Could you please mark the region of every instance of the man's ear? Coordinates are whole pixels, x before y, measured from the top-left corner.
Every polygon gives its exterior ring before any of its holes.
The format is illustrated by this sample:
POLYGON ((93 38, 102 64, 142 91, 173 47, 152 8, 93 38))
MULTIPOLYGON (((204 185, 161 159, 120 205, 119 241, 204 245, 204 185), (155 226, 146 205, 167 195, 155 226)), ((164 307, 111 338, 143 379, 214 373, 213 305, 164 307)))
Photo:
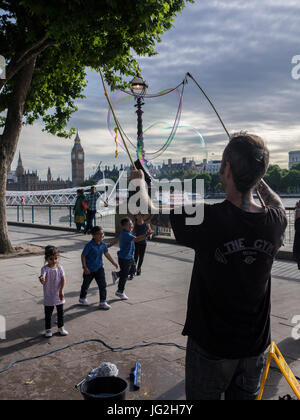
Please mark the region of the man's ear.
POLYGON ((226 178, 231 177, 232 179, 232 171, 230 163, 227 161, 225 165, 224 172, 225 177, 228 177, 226 178))

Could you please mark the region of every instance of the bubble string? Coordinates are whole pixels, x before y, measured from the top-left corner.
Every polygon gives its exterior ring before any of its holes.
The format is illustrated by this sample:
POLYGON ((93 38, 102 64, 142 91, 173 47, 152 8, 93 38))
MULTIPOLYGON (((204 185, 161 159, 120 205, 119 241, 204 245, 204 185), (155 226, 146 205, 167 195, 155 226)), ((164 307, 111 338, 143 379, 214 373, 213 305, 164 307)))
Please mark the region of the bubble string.
MULTIPOLYGON (((111 124, 111 118, 112 112, 110 106, 108 111, 107 118, 107 126, 110 133, 113 138, 115 139, 115 135, 114 130, 116 129, 112 129, 111 124)), ((136 146, 135 145, 126 134, 120 124, 118 132, 119 131, 122 131, 122 136, 125 137, 128 142, 134 150, 136 150, 136 146)), ((117 142, 121 147, 122 149, 126 151, 126 150, 122 142, 117 135, 117 142)), ((120 99, 121 103, 122 102, 127 99, 127 97, 120 99)), ((116 100, 112 100, 112 103, 116 103, 116 101, 116 100)), ((114 95, 117 96, 121 96, 119 95, 114 95)), ((128 97, 129 100, 131 98, 129 97, 128 97)), ((117 100, 117 102, 119 102, 119 100, 117 100)))
MULTIPOLYGON (((193 131, 200 139, 200 144, 202 149, 205 157, 207 160, 208 154, 206 147, 205 141, 199 130, 192 126, 187 124, 183 124, 185 125, 179 125, 177 128, 180 133, 181 128, 182 129, 187 129, 193 131)), ((154 160, 159 156, 155 156, 150 159, 145 160, 142 155, 142 151, 138 149, 137 151, 138 157, 143 168, 148 175, 152 180, 154 183, 158 182, 158 180, 153 177, 151 173, 151 169, 149 168, 148 163, 153 161, 154 160)), ((168 124, 169 123, 163 122, 158 122, 154 124, 153 124, 144 131, 146 131, 150 130, 152 128, 156 125, 160 124, 165 124, 165 127, 162 129, 169 130, 173 127, 168 124)), ((197 177, 197 173, 196 175, 191 179, 195 179, 197 177)))
POLYGON ((199 84, 189 72, 185 75, 191 78, 201 91, 205 97, 208 101, 215 112, 226 133, 227 134, 229 139, 230 139, 230 135, 222 120, 213 103, 207 95, 205 91, 201 87, 199 84))
POLYGON ((118 156, 118 144, 117 140, 118 134, 118 129, 119 128, 115 127, 115 141, 116 145, 115 156, 116 159, 118 156))
POLYGON ((171 88, 163 90, 155 94, 137 94, 130 91, 122 90, 121 91, 126 94, 130 96, 136 97, 149 98, 153 98, 163 96, 172 92, 177 89, 182 85, 186 83, 187 83, 187 75, 184 80, 177 86, 175 88, 171 88))
MULTIPOLYGON (((208 101, 212 107, 216 114, 225 131, 228 136, 228 137, 230 141, 230 135, 223 122, 214 105, 205 92, 191 74, 189 72, 186 74, 186 78, 189 77, 191 78, 201 91, 208 101)), ((258 190, 259 189, 256 189, 256 193, 262 206, 263 207, 265 208, 266 206, 258 190)))
MULTIPOLYGON (((177 112, 174 124, 171 132, 165 143, 157 152, 161 150, 165 150, 165 146, 172 142, 175 136, 176 132, 176 126, 179 124, 182 111, 182 107, 183 95, 184 87, 187 82, 186 78, 182 83, 179 84, 176 88, 172 88, 164 90, 156 94, 151 95, 151 97, 156 97, 160 96, 176 91, 179 97, 179 103, 177 112), (182 86, 182 90, 180 94, 179 90, 179 86, 182 86)), ((111 112, 110 108, 107 117, 107 122, 108 128, 112 136, 114 137, 114 133, 110 125, 111 117, 111 112)), ((120 126, 123 135, 132 146, 136 150, 137 150, 135 145, 126 134, 120 126)), ((140 95, 134 95, 128 92, 122 90, 120 91, 130 96, 134 96, 138 97, 140 95)), ((119 138, 117 140, 120 146, 124 149, 124 148, 119 138)), ((123 102, 126 97, 124 98, 120 97, 122 98, 116 100, 119 102, 123 102)), ((146 132, 144 130, 143 134, 146 132)), ((119 96, 121 95, 116 95, 119 96)))
MULTIPOLYGON (((107 126, 110 133, 113 138, 116 139, 116 135, 115 131, 116 127, 118 130, 118 127, 114 124, 113 128, 111 122, 112 113, 111 109, 109 106, 107 117, 107 126)), ((120 145, 126 152, 126 150, 123 144, 119 139, 118 133, 117 135, 117 141, 118 145, 120 145)), ((113 99, 112 102, 113 104, 113 99)), ((115 121, 114 122, 115 124, 115 121)))
POLYGON ((114 110, 109 97, 105 84, 102 72, 100 67, 99 66, 99 70, 103 86, 105 95, 109 104, 110 107, 115 120, 116 126, 120 133, 124 145, 127 153, 132 165, 133 169, 136 170, 136 167, 129 151, 126 143, 123 137, 122 137, 122 133, 120 129, 120 125, 115 114, 114 110))
POLYGON ((166 142, 165 143, 158 151, 151 154, 150 155, 156 154, 157 153, 162 154, 168 147, 171 143, 175 137, 177 130, 177 128, 180 122, 182 111, 183 96, 185 84, 185 81, 182 85, 182 90, 181 90, 179 103, 175 120, 170 134, 166 142))
MULTIPOLYGON (((200 138, 200 142, 202 147, 205 147, 205 142, 203 137, 199 131, 195 128, 189 125, 178 125, 177 130, 180 129, 185 128, 195 132, 200 138)), ((152 155, 153 157, 147 159, 150 161, 157 159, 170 145, 170 144, 166 146, 166 148, 162 152, 158 154, 154 153, 152 155)), ((167 130, 172 128, 171 126, 163 128, 167 130)))
MULTIPOLYGON (((178 107, 175 120, 173 125, 172 130, 167 140, 163 146, 156 152, 154 153, 159 153, 157 157, 165 151, 175 137, 177 129, 178 126, 180 121, 182 110, 182 102, 184 89, 186 81, 186 78, 179 86, 183 85, 182 86, 182 90, 179 96, 180 96, 179 106, 178 107)), ((140 142, 138 140, 137 155, 137 156, 142 166, 148 175, 153 179, 154 179, 150 173, 149 168, 148 170, 147 162, 143 156, 143 152, 141 147, 139 147, 140 142)), ((173 89, 172 90, 172 91, 176 90, 178 92, 177 88, 173 89)))

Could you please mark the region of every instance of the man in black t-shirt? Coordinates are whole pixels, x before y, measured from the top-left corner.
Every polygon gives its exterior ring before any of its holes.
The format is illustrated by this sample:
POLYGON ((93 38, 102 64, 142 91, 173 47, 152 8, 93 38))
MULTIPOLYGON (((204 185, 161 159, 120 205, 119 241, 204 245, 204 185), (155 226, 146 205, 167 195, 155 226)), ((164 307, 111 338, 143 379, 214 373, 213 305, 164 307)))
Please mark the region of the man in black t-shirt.
MULTIPOLYGON (((238 400, 249 400, 257 398, 264 362, 264 352, 270 343, 270 305, 271 271, 274 258, 282 243, 287 222, 284 208, 280 199, 266 184, 262 179, 266 172, 269 160, 269 153, 261 138, 242 132, 232 136, 230 141, 224 151, 220 171, 220 178, 226 194, 226 200, 220 204, 204 205, 204 218, 202 223, 197 225, 187 225, 186 220, 188 212, 180 214, 171 211, 170 222, 178 243, 195 249, 195 259, 188 300, 187 316, 183 332, 188 338, 186 360, 186 393, 187 399, 201 400, 218 399, 225 393, 225 399, 238 400), (253 192, 255 188, 264 201, 264 205, 259 205, 254 201, 253 192)), ((151 217, 153 224, 164 224, 165 215, 158 214, 151 217)), ((142 174, 134 171, 133 178, 142 178, 142 174)), ((150 211, 153 206, 149 200, 150 211)), ((144 194, 146 200, 146 188, 144 194)))

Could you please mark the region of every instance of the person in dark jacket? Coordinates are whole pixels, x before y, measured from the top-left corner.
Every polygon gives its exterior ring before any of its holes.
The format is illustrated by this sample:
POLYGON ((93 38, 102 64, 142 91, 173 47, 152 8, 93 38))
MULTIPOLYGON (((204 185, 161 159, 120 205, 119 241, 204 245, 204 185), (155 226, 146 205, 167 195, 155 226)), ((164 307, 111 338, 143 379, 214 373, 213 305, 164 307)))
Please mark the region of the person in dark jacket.
POLYGON ((293 255, 295 260, 297 261, 299 270, 300 270, 300 200, 296 203, 295 214, 295 234, 293 250, 293 255))

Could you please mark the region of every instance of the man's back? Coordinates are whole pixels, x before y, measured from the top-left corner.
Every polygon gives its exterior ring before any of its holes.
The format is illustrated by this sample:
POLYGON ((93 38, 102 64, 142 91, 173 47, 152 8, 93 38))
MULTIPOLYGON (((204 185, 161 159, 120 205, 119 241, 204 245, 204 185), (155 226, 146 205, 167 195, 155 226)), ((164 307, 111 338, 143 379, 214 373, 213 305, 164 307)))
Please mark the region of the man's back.
POLYGON ((192 247, 195 251, 195 260, 189 295, 187 318, 183 333, 194 338, 203 349, 207 350, 210 354, 231 359, 256 355, 264 351, 270 342, 270 276, 273 260, 282 243, 286 222, 284 209, 268 207, 260 213, 248 213, 233 205, 230 201, 225 200, 222 204, 210 205, 205 205, 204 223, 197 226, 186 226, 184 221, 185 215, 172 215, 171 221, 175 236, 179 243, 192 247))

